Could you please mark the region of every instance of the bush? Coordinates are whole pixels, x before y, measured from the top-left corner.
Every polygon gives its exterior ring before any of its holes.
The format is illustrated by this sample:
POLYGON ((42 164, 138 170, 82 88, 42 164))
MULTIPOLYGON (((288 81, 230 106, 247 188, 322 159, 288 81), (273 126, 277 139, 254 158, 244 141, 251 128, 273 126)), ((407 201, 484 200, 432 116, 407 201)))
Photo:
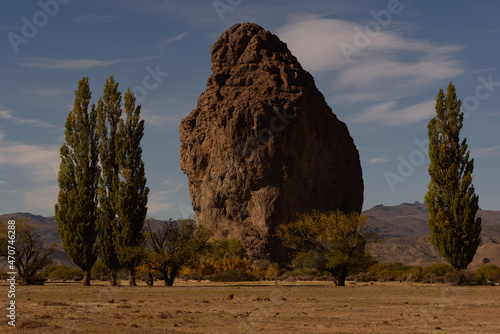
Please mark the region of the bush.
POLYGON ((438 275, 428 273, 423 276, 421 280, 422 283, 443 283, 444 281, 444 276, 436 276, 438 275))
POLYGON ((215 274, 210 279, 211 282, 231 282, 252 281, 256 281, 259 279, 254 275, 249 273, 244 270, 238 269, 240 270, 233 270, 215 274))
POLYGON ((83 279, 83 271, 78 268, 71 268, 67 266, 63 265, 54 265, 45 268, 40 274, 43 278, 54 280, 72 280, 79 281, 83 279))
POLYGON ((105 281, 109 280, 110 273, 108 268, 106 266, 102 261, 101 259, 98 259, 96 263, 94 265, 91 270, 91 277, 96 280, 105 281))
POLYGON ((472 286, 483 285, 484 281, 479 278, 474 274, 468 271, 461 271, 459 272, 450 272, 445 275, 445 282, 455 286, 472 286))
POLYGON ((498 266, 491 264, 487 265, 484 265, 476 269, 476 277, 481 280, 485 280, 496 283, 500 283, 500 269, 498 266))
POLYGON ((422 273, 423 269, 419 266, 414 266, 408 265, 401 263, 394 263, 388 264, 378 263, 369 267, 368 271, 380 277, 380 281, 389 281, 398 280, 402 281, 406 280, 417 281, 422 277, 422 273))
POLYGON ((435 264, 424 268, 422 274, 424 276, 429 274, 432 275, 444 277, 447 273, 452 272, 454 271, 452 267, 450 265, 446 264, 435 264))
POLYGON ((227 271, 242 270, 250 271, 252 267, 252 263, 246 256, 246 252, 244 247, 239 240, 235 239, 220 238, 209 242, 208 246, 205 250, 199 261, 193 268, 202 276, 211 275, 227 271))

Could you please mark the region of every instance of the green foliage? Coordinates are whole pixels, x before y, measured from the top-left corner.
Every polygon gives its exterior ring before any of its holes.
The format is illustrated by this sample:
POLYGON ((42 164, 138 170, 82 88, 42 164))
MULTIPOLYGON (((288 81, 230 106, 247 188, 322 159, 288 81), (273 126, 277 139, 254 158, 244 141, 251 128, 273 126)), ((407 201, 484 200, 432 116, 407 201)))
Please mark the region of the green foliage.
POLYGON ((105 83, 104 88, 103 97, 99 99, 97 107, 98 121, 97 130, 99 137, 99 155, 102 172, 99 181, 99 204, 97 226, 99 234, 96 245, 101 260, 111 272, 111 279, 110 283, 112 286, 116 285, 116 274, 120 267, 120 263, 117 251, 116 238, 118 231, 118 225, 117 210, 119 190, 119 167, 117 159, 118 141, 117 135, 118 126, 122 112, 121 107, 121 94, 118 90, 118 84, 112 76, 105 83))
POLYGON ((197 260, 202 250, 206 245, 212 233, 202 226, 196 226, 194 221, 187 219, 178 221, 170 220, 157 223, 152 219, 148 219, 145 226, 146 234, 147 255, 146 262, 150 269, 160 272, 164 280, 166 286, 172 286, 175 278, 182 267, 192 264, 197 260))
POLYGON ((368 271, 379 276, 381 280, 400 280, 407 279, 411 277, 418 280, 422 277, 423 269, 419 266, 414 266, 408 265, 401 263, 394 263, 388 264, 379 263, 369 266, 368 271))
POLYGON ((108 266, 99 258, 96 262, 91 271, 91 275, 93 279, 104 281, 108 279, 110 270, 108 266))
POLYGON ((431 179, 428 192, 425 197, 425 201, 428 207, 429 217, 428 223, 431 241, 436 247, 445 260, 457 271, 465 269, 473 259, 480 241, 481 223, 481 218, 475 218, 478 207, 478 198, 472 185, 473 159, 469 159, 468 148, 465 137, 460 144, 459 134, 463 126, 463 112, 460 111, 461 101, 457 99, 454 85, 450 81, 446 96, 441 88, 436 100, 436 116, 428 123, 429 147, 429 155, 430 159, 429 172, 431 179))
POLYGON ((208 244, 200 258, 199 262, 196 266, 200 275, 212 275, 226 271, 242 269, 243 270, 251 270, 251 263, 246 256, 246 251, 243 245, 236 239, 221 238, 210 241, 208 244))
POLYGON ((424 268, 422 273, 424 276, 427 275, 434 275, 440 277, 444 277, 447 273, 452 272, 453 272, 453 269, 450 265, 446 264, 434 264, 424 268))
POLYGON ((63 265, 54 265, 47 267, 41 271, 40 275, 46 279, 55 280, 73 280, 78 281, 83 279, 83 270, 76 268, 71 268, 67 266, 63 265))
POLYGON ((119 190, 116 210, 118 217, 118 226, 116 236, 116 242, 119 260, 129 271, 129 285, 135 285, 135 268, 139 263, 141 256, 141 250, 144 239, 143 229, 146 216, 149 189, 146 185, 145 169, 142 157, 142 150, 140 142, 144 134, 144 120, 140 120, 141 106, 134 105, 136 100, 130 88, 124 96, 124 111, 126 119, 120 119, 117 135, 116 157, 120 171, 119 190))
POLYGON ((237 270, 232 270, 218 273, 212 276, 210 279, 211 282, 231 282, 252 281, 257 281, 258 279, 256 276, 250 273, 243 269, 239 269, 237 270))
POLYGON ((334 276, 336 285, 345 286, 345 279, 351 270, 362 265, 367 256, 365 249, 366 243, 378 239, 378 235, 367 230, 367 218, 355 212, 346 214, 339 211, 325 212, 314 211, 308 214, 300 215, 298 221, 279 226, 277 230, 277 235, 282 241, 285 246, 297 251, 293 258, 292 263, 293 267, 309 267, 328 272, 334 276))
POLYGON ((491 264, 487 265, 484 265, 476 269, 476 275, 479 279, 483 280, 487 280, 491 282, 500 283, 500 269, 498 266, 491 264))
POLYGON ((58 202, 55 206, 55 216, 58 223, 58 232, 63 244, 64 250, 75 264, 83 270, 85 274, 84 285, 90 285, 90 271, 97 258, 95 243, 97 236, 96 225, 98 200, 97 195, 98 181, 100 170, 98 163, 98 138, 96 130, 97 120, 97 113, 93 104, 89 112, 91 94, 89 87, 88 78, 84 78, 79 81, 73 109, 69 114, 66 121, 65 141, 60 150, 61 163, 58 176, 59 188, 58 202))

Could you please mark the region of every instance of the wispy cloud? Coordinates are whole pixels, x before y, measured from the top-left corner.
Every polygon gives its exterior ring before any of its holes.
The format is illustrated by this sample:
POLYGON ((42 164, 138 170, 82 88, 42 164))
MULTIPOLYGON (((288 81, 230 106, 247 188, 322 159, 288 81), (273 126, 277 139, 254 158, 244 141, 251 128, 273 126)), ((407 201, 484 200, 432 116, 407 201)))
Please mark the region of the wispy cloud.
POLYGON ((368 160, 368 165, 372 165, 377 164, 388 162, 391 160, 384 156, 384 157, 373 158, 368 160))
POLYGON ((479 157, 484 157, 499 156, 500 151, 500 147, 498 144, 497 146, 493 146, 485 148, 479 149, 472 149, 470 150, 472 157, 476 158, 479 157))
POLYGON ((128 61, 127 59, 117 59, 109 61, 105 61, 93 59, 63 59, 41 58, 35 58, 31 59, 28 59, 24 62, 18 64, 22 66, 30 68, 50 69, 63 70, 78 70, 91 69, 99 67, 106 67, 114 64, 121 63, 128 61))
MULTIPOLYGON (((153 192, 149 195, 148 202, 148 214, 153 215, 166 212, 172 212, 175 216, 171 218, 177 218, 182 217, 186 218, 192 215, 192 210, 191 203, 180 203, 178 199, 183 197, 178 194, 181 192, 186 191, 186 184, 170 180, 165 180, 160 184, 167 186, 167 189, 153 192)), ((168 217, 159 217, 163 219, 168 217)))
POLYGON ((333 103, 342 105, 371 102, 379 103, 359 116, 362 121, 384 120, 386 125, 396 126, 414 123, 424 119, 430 114, 422 108, 429 105, 424 103, 396 110, 396 106, 402 98, 408 97, 428 89, 433 85, 448 81, 464 72, 463 64, 455 57, 463 47, 455 44, 438 44, 425 40, 409 38, 402 32, 383 28, 380 33, 361 46, 355 42, 357 37, 354 27, 365 29, 360 25, 349 21, 323 18, 316 16, 307 16, 277 29, 278 36, 283 39, 305 69, 324 78, 331 78, 331 87, 335 94, 333 103), (351 54, 347 53, 340 45, 348 45, 358 48, 351 54))
POLYGON ((120 18, 120 15, 118 14, 95 15, 91 14, 85 14, 80 16, 73 19, 74 24, 75 23, 86 23, 90 25, 93 25, 97 23, 109 23, 120 18))
POLYGON ((2 190, 9 194, 8 198, 4 198, 7 205, 11 201, 17 201, 15 205, 20 205, 25 211, 41 210, 50 214, 53 213, 53 208, 56 201, 58 188, 57 183, 57 174, 52 165, 59 165, 59 147, 55 145, 36 145, 19 142, 6 141, 4 136, 0 136, 0 173, 3 175, 10 175, 8 179, 2 181, 2 190))
POLYGON ((173 42, 181 40, 187 36, 189 34, 186 32, 183 33, 178 35, 177 36, 166 39, 160 42, 159 45, 160 47, 164 47, 169 44, 173 42))
MULTIPOLYGON (((8 120, 19 124, 25 124, 30 125, 36 127, 56 127, 56 125, 43 121, 35 119, 33 119, 21 118, 16 116, 9 110, 5 110, 0 107, 0 119, 8 120)), ((0 136, 0 139, 2 139, 2 136, 0 136)))
POLYGON ((183 116, 181 115, 160 114, 148 109, 141 110, 142 116, 145 122, 148 127, 159 128, 165 128, 173 125, 177 127, 180 122, 183 116))
POLYGON ((382 126, 395 126, 411 124, 424 120, 427 120, 435 114, 435 100, 428 100, 420 103, 403 108, 397 108, 398 104, 396 101, 391 101, 380 103, 368 108, 363 112, 354 117, 353 122, 367 122, 376 123, 382 126))

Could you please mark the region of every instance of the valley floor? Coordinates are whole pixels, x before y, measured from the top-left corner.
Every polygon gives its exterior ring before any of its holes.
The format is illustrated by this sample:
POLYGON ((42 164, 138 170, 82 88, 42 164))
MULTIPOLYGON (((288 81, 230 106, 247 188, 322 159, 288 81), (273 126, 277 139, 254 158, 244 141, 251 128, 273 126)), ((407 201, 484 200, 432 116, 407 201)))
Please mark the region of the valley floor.
MULTIPOLYGON (((93 286, 85 287, 75 284, 49 283, 44 286, 17 286, 16 297, 16 328, 7 325, 4 313, 0 329, 2 333, 205 333, 420 333, 500 333, 500 287, 454 287, 442 284, 401 283, 397 282, 377 283, 361 283, 347 282, 347 287, 334 287, 331 282, 262 282, 240 283, 179 282, 172 287, 163 287, 159 281, 155 287, 144 286, 132 287, 124 286, 111 288, 104 282, 92 282, 93 286)), ((8 285, 0 285, 1 294, 7 294, 8 285)))

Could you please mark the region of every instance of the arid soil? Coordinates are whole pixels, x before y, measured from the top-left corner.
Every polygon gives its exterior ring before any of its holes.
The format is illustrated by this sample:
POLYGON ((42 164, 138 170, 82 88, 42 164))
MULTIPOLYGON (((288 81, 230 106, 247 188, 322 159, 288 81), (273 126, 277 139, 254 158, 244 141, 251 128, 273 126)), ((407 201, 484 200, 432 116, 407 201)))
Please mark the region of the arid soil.
MULTIPOLYGON (((44 286, 18 286, 16 296, 17 316, 15 329, 7 325, 4 314, 0 328, 1 333, 351 333, 500 333, 500 287, 454 287, 442 284, 398 283, 361 283, 347 282, 347 287, 335 287, 329 282, 279 282, 235 283, 178 282, 172 287, 156 286, 120 287, 110 288, 103 282, 93 282, 91 287, 62 283, 49 283, 44 286)), ((6 292, 8 287, 1 284, 0 289, 6 292)))

